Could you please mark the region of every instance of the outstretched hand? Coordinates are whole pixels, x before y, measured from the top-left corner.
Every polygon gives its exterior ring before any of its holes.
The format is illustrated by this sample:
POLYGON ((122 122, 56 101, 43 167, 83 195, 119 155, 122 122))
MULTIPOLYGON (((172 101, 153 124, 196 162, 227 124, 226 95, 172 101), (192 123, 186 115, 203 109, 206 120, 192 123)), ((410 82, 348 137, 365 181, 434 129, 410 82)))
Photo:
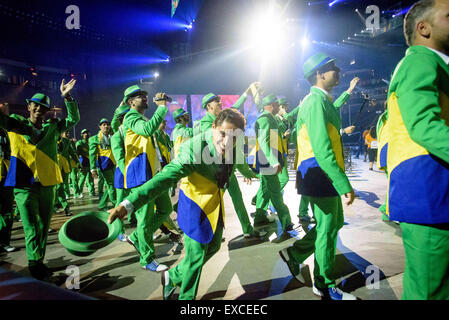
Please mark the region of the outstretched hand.
POLYGON ((65 80, 66 79, 63 79, 60 86, 60 90, 63 97, 67 96, 73 88, 76 82, 76 80, 75 79, 71 79, 66 85, 65 80))
POLYGON ((352 91, 353 91, 360 80, 360 78, 359 77, 355 77, 351 80, 350 85, 347 91, 348 93, 352 93, 352 91))

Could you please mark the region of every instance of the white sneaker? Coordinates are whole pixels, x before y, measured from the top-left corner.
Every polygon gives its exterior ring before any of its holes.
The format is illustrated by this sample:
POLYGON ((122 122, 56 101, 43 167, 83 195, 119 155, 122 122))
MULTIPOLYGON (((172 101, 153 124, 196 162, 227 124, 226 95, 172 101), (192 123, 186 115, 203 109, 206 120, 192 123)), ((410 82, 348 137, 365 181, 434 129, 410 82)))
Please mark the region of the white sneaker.
MULTIPOLYGON (((332 300, 357 300, 357 299, 354 295, 347 293, 336 287, 332 287, 334 288, 328 288, 328 297, 332 300)), ((323 291, 327 289, 322 290, 318 289, 314 284, 313 287, 313 293, 318 296, 322 297, 325 295, 325 291, 323 291)))
POLYGON ((167 266, 163 264, 159 264, 157 260, 153 259, 155 260, 152 261, 148 264, 144 266, 142 266, 143 269, 148 270, 155 272, 162 272, 168 270, 168 266, 167 266))
POLYGON ((81 195, 78 195, 78 199, 82 199, 84 197, 83 194, 79 194, 81 195))
POLYGON ((168 239, 169 237, 169 235, 162 233, 158 233, 160 234, 153 235, 153 241, 163 241, 168 239))

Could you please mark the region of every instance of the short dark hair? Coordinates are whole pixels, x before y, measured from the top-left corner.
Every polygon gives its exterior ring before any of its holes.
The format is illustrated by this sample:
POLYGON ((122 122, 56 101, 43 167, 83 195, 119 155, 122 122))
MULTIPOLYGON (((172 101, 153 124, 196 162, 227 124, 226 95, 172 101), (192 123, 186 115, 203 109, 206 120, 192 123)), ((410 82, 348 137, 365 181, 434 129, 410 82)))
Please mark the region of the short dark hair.
POLYGON ((414 44, 415 32, 416 25, 418 21, 428 15, 433 8, 435 4, 435 0, 421 0, 414 4, 409 10, 405 16, 404 21, 404 25, 403 27, 405 39, 408 46, 412 46, 414 44))
POLYGON ((215 126, 220 126, 224 121, 229 122, 236 126, 238 128, 242 130, 246 129, 245 128, 245 121, 243 116, 240 112, 235 109, 231 108, 227 108, 227 109, 222 110, 218 115, 215 120, 215 126))

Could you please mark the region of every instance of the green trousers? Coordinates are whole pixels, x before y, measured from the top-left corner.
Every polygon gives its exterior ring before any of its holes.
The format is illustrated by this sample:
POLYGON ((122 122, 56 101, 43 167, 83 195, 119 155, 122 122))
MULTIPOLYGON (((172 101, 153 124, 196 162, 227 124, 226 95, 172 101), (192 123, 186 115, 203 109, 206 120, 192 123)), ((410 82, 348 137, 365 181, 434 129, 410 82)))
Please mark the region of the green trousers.
POLYGON ((342 204, 340 197, 308 197, 317 224, 300 240, 295 241, 291 247, 287 248, 290 257, 301 265, 311 254, 315 253, 314 269, 314 282, 317 288, 324 289, 330 287, 335 287, 335 280, 332 275, 334 268, 337 236, 338 232, 344 224, 344 220, 342 204))
POLYGON ((241 225, 244 234, 250 234, 253 232, 253 228, 251 224, 247 210, 244 204, 242 193, 239 186, 238 181, 234 173, 232 173, 229 180, 229 184, 228 191, 234 206, 236 213, 241 225))
MULTIPOLYGON (((284 166, 282 171, 278 174, 279 183, 280 183, 281 193, 283 196, 283 192, 284 188, 288 182, 289 180, 288 170, 287 166, 284 166)), ((276 210, 270 201, 268 205, 266 206, 265 210, 267 210, 269 208, 274 213, 278 212, 276 210)))
POLYGON ((13 187, 8 187, 0 186, 0 244, 4 245, 8 245, 10 244, 12 225, 13 227, 13 203, 14 199, 13 192, 13 187))
POLYGON ((105 183, 103 175, 102 175, 100 170, 97 167, 98 179, 98 196, 100 200, 103 196, 104 192, 104 183, 105 183))
POLYGON ((114 206, 116 203, 116 190, 114 187, 114 173, 115 169, 108 169, 110 170, 100 171, 100 176, 103 176, 104 182, 105 186, 106 184, 106 189, 104 193, 100 199, 99 205, 98 206, 100 210, 104 210, 107 209, 108 201, 109 200, 114 206))
MULTIPOLYGON (((135 212, 135 214, 137 221, 137 228, 129 237, 134 242, 140 253, 140 263, 143 267, 155 259, 155 249, 153 241, 153 234, 162 224, 167 218, 173 210, 170 197, 167 191, 153 201, 148 203, 135 212), (154 210, 156 205, 156 211, 154 210)), ((133 192, 131 188, 131 193, 133 192)))
POLYGON ((404 223, 400 223, 406 259, 405 260, 405 269, 403 279, 403 300, 449 300, 449 223, 443 228, 438 228, 434 226, 404 223))
MULTIPOLYGON (((115 205, 116 207, 122 202, 125 197, 129 195, 130 191, 130 189, 124 189, 116 188, 116 201, 115 205)), ((124 234, 125 232, 125 227, 123 222, 122 224, 122 228, 121 233, 124 234)), ((131 222, 131 216, 133 216, 133 214, 129 214, 128 217, 128 222, 131 222)))
POLYGON ((70 186, 73 190, 74 197, 76 197, 80 195, 81 193, 78 185, 79 175, 79 170, 77 167, 73 167, 70 174, 70 186))
POLYGON ((308 211, 310 202, 307 196, 303 195, 301 195, 301 198, 299 208, 299 214, 298 216, 299 218, 308 216, 308 211))
POLYGON ((80 194, 84 193, 83 192, 85 182, 86 183, 88 190, 91 195, 95 195, 95 190, 93 178, 91 173, 89 167, 82 167, 80 171, 79 172, 79 176, 78 189, 80 194))
POLYGON ((67 200, 70 194, 69 185, 69 173, 65 173, 62 169, 61 173, 63 181, 62 183, 58 184, 56 188, 56 192, 55 205, 60 204, 64 210, 69 206, 68 204, 68 200, 67 200))
POLYGON ((203 266, 213 255, 219 251, 221 244, 223 229, 222 225, 218 224, 211 242, 207 244, 202 244, 184 234, 184 239, 185 255, 178 265, 168 271, 170 279, 173 285, 180 287, 179 300, 194 300, 196 296, 203 266))
POLYGON ((283 230, 287 230, 285 229, 292 224, 289 210, 283 201, 283 198, 281 190, 281 186, 279 180, 278 175, 266 175, 260 174, 260 186, 257 193, 256 207, 255 222, 262 219, 266 219, 266 208, 270 200, 277 213, 281 223, 283 230))
POLYGON ((42 263, 45 256, 48 232, 51 218, 54 208, 55 190, 55 186, 49 186, 45 187, 40 185, 39 183, 35 183, 32 187, 24 188, 14 188, 14 195, 19 212, 23 223, 23 227, 25 236, 26 252, 28 263, 31 266, 37 263, 42 263))

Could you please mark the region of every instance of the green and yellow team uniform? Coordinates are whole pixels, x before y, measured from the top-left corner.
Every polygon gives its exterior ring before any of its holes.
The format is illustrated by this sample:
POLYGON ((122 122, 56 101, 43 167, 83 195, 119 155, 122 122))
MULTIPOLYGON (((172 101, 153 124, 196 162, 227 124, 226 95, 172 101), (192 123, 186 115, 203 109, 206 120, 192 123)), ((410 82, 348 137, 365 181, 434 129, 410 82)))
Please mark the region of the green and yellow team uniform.
MULTIPOLYGON (((243 234, 249 234, 253 233, 253 227, 251 224, 247 210, 244 204, 242 193, 239 186, 238 181, 234 173, 232 173, 229 180, 228 191, 234 206, 234 208, 242 228, 243 234)), ((193 131, 194 136, 198 135, 202 135, 204 140, 206 140, 212 137, 212 125, 216 118, 213 114, 206 112, 206 115, 194 126, 193 131)), ((238 165, 237 164, 237 169, 245 178, 253 178, 257 177, 251 170, 243 156, 243 163, 238 165)), ((245 102, 247 98, 247 94, 242 94, 232 107, 233 108, 239 110, 245 102)))
POLYGON ((85 182, 91 195, 95 195, 95 190, 93 178, 90 170, 89 151, 89 146, 88 142, 83 139, 76 142, 76 149, 79 156, 79 161, 81 165, 81 168, 79 172, 79 176, 78 189, 81 194, 82 194, 85 182))
POLYGON ((185 256, 176 267, 172 268, 168 271, 172 285, 180 287, 179 300, 190 300, 195 299, 203 265, 220 249, 225 216, 223 197, 226 185, 234 168, 234 164, 220 164, 221 156, 217 159, 211 136, 205 142, 200 135, 196 135, 188 141, 181 145, 179 155, 159 173, 153 178, 132 192, 127 198, 136 210, 148 203, 153 201, 162 194, 166 193, 170 186, 182 178, 179 195, 178 218, 178 223, 184 234, 185 256), (210 154, 210 158, 203 156, 210 154), (208 158, 212 161, 204 161, 208 158))
POLYGON ((55 186, 63 182, 58 162, 57 142, 61 132, 66 131, 73 127, 80 119, 78 108, 75 101, 65 99, 68 115, 66 119, 52 119, 43 123, 41 130, 37 129, 28 119, 15 114, 7 116, 0 112, 0 127, 8 131, 11 148, 11 158, 8 172, 3 186, 14 187, 14 196, 23 224, 26 246, 26 254, 29 266, 42 263, 45 255, 48 231, 52 213, 54 209, 55 191, 55 186))
POLYGON ((71 157, 69 149, 70 149, 70 140, 65 138, 60 137, 58 141, 58 161, 60 166, 62 179, 64 181, 57 186, 56 193, 55 204, 60 204, 65 211, 69 207, 68 203, 68 199, 70 195, 69 182, 69 176, 71 172, 71 165, 70 163, 71 157))
POLYGON ((0 195, 1 193, 0 202, 0 249, 2 245, 9 245, 10 243, 12 226, 13 224, 13 203, 14 199, 12 187, 5 187, 4 184, 7 174, 10 161, 11 150, 8 135, 6 131, 0 128, 0 195))
POLYGON ((391 220, 400 221, 406 258, 403 282, 403 299, 440 299, 445 300, 449 299, 449 122, 449 58, 423 46, 410 46, 396 68, 389 87, 387 106, 388 116, 387 166, 389 175, 387 211, 391 220))
MULTIPOLYGON (((99 176, 102 176, 106 185, 106 191, 101 197, 98 209, 103 210, 107 208, 108 198, 115 206, 116 200, 116 192, 114 186, 114 176, 116 163, 112 153, 111 142, 111 135, 106 135, 99 131, 99 133, 89 138, 89 151, 90 169, 93 170, 98 167, 99 176)), ((100 181, 99 183, 98 191, 100 195, 100 181)))
POLYGON ((266 209, 270 202, 277 213, 283 230, 288 230, 292 225, 289 209, 285 204, 283 200, 281 185, 279 179, 279 175, 273 172, 273 167, 280 165, 282 169, 287 169, 286 157, 284 147, 284 143, 279 131, 278 122, 275 117, 271 113, 264 111, 258 118, 255 123, 256 141, 256 150, 255 159, 253 167, 259 173, 260 181, 260 185, 257 193, 256 204, 256 213, 254 219, 255 223, 266 220, 266 209))
POLYGON ((177 123, 174 128, 172 132, 172 139, 173 143, 174 157, 176 157, 179 153, 180 146, 186 141, 193 137, 193 128, 189 128, 179 123, 177 123))
POLYGON ((79 172, 80 164, 78 155, 76 149, 76 143, 72 140, 70 140, 70 147, 69 151, 70 155, 70 164, 71 168, 70 179, 70 186, 73 191, 73 193, 74 197, 78 197, 82 192, 79 189, 78 183, 79 181, 79 172))
MULTIPOLYGON (((125 161, 124 184, 125 188, 130 189, 133 194, 133 189, 145 183, 156 175, 161 169, 161 164, 157 149, 156 142, 153 135, 165 117, 168 110, 166 106, 159 106, 150 120, 132 108, 127 112, 124 118, 123 123, 125 147, 125 161)), ((145 266, 154 260, 155 256, 155 250, 153 240, 153 234, 161 225, 173 210, 170 198, 168 192, 164 192, 141 207, 135 213, 137 221, 137 228, 129 237, 134 243, 140 254, 140 265, 145 266)))
POLYGON ((339 109, 348 99, 350 95, 345 91, 333 104, 331 97, 318 87, 312 87, 309 94, 305 97, 300 106, 296 125, 298 154, 297 183, 298 193, 307 196, 317 223, 302 239, 295 242, 292 247, 287 248, 288 255, 300 264, 315 252, 314 282, 317 289, 324 289, 335 286, 335 280, 333 276, 337 235, 344 222, 342 203, 340 196, 353 190, 344 171, 344 164, 342 143, 340 134, 341 120, 339 114, 339 109))

